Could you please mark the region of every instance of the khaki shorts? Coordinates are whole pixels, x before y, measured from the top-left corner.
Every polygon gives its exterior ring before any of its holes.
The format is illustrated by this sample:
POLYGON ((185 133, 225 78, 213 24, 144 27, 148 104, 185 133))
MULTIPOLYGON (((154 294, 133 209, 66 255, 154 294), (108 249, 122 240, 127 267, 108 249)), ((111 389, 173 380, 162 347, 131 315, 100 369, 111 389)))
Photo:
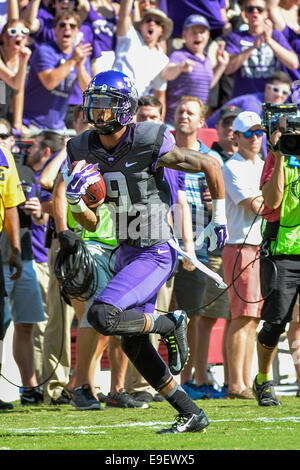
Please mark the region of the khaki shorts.
MULTIPOLYGON (((207 276, 206 295, 205 293, 204 305, 210 304, 206 307, 204 307, 202 315, 207 317, 214 318, 221 318, 228 319, 230 316, 230 307, 228 295, 227 291, 221 295, 222 289, 218 288, 215 281, 211 278, 207 276), (212 302, 213 299, 217 299, 216 300, 212 302)), ((213 271, 219 274, 223 279, 223 266, 222 257, 218 256, 208 255, 209 262, 208 267, 213 271)))

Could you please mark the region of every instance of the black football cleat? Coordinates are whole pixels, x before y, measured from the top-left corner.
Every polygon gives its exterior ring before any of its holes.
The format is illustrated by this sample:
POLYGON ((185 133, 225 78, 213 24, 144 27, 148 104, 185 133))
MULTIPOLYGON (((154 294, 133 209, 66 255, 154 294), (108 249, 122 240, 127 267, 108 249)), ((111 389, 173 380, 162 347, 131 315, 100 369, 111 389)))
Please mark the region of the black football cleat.
POLYGON ((210 424, 208 419, 203 410, 200 410, 200 414, 196 415, 197 414, 188 414, 186 415, 180 414, 175 417, 175 422, 170 428, 164 429, 157 431, 157 434, 176 433, 193 432, 197 432, 204 431, 206 427, 210 424))
POLYGON ((189 351, 187 337, 187 329, 188 321, 187 314, 183 311, 178 310, 168 314, 166 314, 170 317, 175 321, 175 329, 171 333, 167 335, 162 338, 163 343, 166 345, 168 352, 168 363, 170 371, 173 375, 177 375, 181 372, 185 365, 188 359, 189 355, 189 351))
POLYGON ((260 406, 274 406, 281 405, 281 404, 280 400, 276 397, 273 381, 267 381, 263 382, 260 386, 257 382, 256 377, 253 383, 253 392, 260 406))

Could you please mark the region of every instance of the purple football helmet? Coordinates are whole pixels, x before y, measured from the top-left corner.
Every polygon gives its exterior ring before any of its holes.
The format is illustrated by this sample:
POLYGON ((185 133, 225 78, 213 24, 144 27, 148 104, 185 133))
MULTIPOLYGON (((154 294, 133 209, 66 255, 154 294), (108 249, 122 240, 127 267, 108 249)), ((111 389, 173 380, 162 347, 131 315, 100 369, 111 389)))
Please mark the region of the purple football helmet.
POLYGON ((121 72, 111 70, 97 74, 93 79, 87 89, 83 94, 83 114, 84 120, 94 125, 99 133, 104 134, 110 134, 115 132, 130 122, 136 111, 138 102, 138 95, 134 84, 131 79, 121 72), (114 118, 107 121, 102 120, 103 110, 111 108, 114 118))

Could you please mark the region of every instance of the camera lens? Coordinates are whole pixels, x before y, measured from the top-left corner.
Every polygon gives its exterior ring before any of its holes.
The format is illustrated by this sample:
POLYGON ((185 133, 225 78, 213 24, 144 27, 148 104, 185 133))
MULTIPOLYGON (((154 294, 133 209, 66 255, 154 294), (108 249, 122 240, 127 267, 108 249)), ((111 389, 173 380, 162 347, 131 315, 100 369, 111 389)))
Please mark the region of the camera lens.
POLYGON ((283 154, 287 154, 290 155, 294 154, 298 154, 300 149, 300 135, 296 135, 288 134, 290 135, 282 136, 280 139, 280 147, 283 154))

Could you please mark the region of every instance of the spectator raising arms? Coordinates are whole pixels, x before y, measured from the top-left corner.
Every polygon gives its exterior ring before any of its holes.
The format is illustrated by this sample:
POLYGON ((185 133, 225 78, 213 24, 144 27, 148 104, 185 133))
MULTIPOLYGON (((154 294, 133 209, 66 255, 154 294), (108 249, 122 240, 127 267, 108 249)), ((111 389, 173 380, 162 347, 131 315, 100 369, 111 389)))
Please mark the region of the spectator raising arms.
POLYGON ((65 11, 75 11, 75 0, 54 0, 51 4, 51 9, 50 5, 45 9, 41 3, 41 0, 32 0, 27 8, 21 12, 21 16, 26 20, 29 26, 31 36, 33 39, 35 44, 40 44, 46 41, 55 40, 54 23, 54 18, 65 11))
POLYGON ((29 59, 31 55, 31 51, 26 45, 28 37, 29 31, 25 24, 22 20, 12 19, 3 28, 0 38, 0 79, 3 80, 5 88, 5 100, 1 100, 0 111, 0 117, 6 118, 9 122, 13 123, 13 119, 10 113, 10 108, 15 91, 23 88, 25 84, 26 70, 29 59))
POLYGON ((170 124, 174 124, 174 115, 176 106, 182 95, 189 95, 194 96, 206 104, 210 89, 219 81, 229 62, 229 55, 224 49, 224 43, 220 43, 216 54, 217 64, 213 70, 210 59, 205 51, 210 37, 210 25, 204 16, 198 15, 191 15, 186 20, 183 27, 183 36, 185 43, 181 49, 173 52, 170 57, 170 62, 161 74, 162 78, 169 81, 168 84, 166 98, 166 123, 170 124))
POLYGON ((81 0, 78 7, 78 11, 83 21, 87 22, 92 27, 96 40, 99 44, 103 53, 101 59, 101 71, 107 70, 111 69, 115 58, 116 39, 117 21, 117 17, 120 7, 119 2, 115 2, 108 0, 93 0, 89 1, 85 0, 81 0))
POLYGON ((91 46, 89 43, 85 44, 80 43, 75 48, 75 41, 81 25, 80 17, 74 12, 64 12, 55 19, 55 27, 56 41, 43 44, 33 53, 27 86, 25 94, 24 113, 24 124, 29 127, 34 131, 38 128, 61 130, 64 129, 64 120, 68 105, 69 97, 72 92, 77 78, 81 90, 85 89, 90 81, 90 77, 84 65, 87 56, 91 54, 91 46))
POLYGON ((168 39, 172 33, 173 23, 162 11, 156 8, 152 8, 145 11, 142 18, 142 21, 137 24, 138 30, 134 28, 131 15, 133 0, 121 0, 120 5, 120 14, 117 29, 117 39, 116 58, 113 69, 118 71, 124 73, 135 81, 139 96, 150 94, 151 91, 156 97, 162 101, 166 87, 166 83, 160 76, 161 72, 170 61, 163 51, 158 45, 159 41, 168 39))

